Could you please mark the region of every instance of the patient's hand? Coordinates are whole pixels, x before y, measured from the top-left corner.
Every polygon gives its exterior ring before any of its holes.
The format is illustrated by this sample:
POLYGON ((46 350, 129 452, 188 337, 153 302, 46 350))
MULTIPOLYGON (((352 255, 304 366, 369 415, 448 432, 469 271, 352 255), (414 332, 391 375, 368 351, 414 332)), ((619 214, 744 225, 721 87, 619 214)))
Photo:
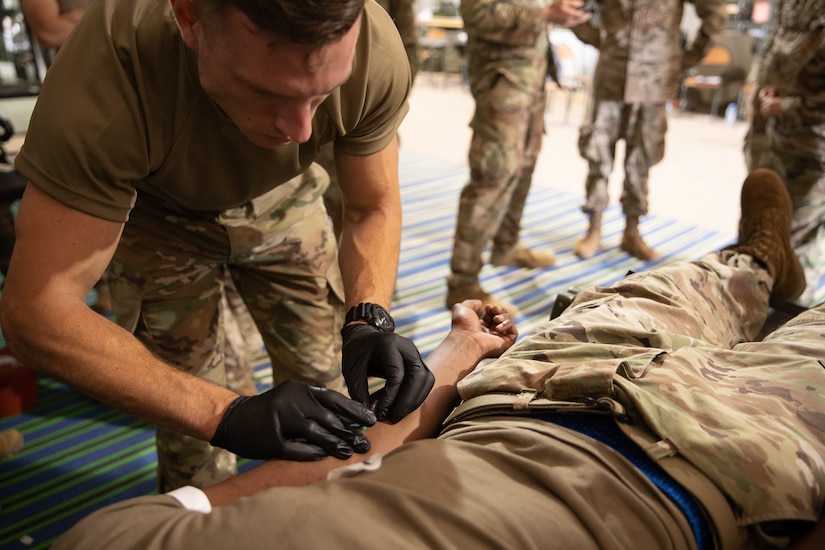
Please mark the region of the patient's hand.
POLYGON ((518 335, 518 330, 508 312, 503 308, 497 306, 485 305, 482 310, 482 303, 478 300, 467 300, 454 305, 452 309, 452 325, 451 332, 456 336, 467 337, 478 346, 481 358, 498 356, 515 343, 518 335))

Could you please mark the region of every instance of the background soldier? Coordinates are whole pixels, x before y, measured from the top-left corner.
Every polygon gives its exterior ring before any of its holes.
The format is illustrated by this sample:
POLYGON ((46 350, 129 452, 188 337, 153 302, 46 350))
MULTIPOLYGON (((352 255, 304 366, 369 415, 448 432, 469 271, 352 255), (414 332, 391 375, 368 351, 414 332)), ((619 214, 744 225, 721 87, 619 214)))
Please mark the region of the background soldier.
POLYGON ((756 92, 752 100, 752 122, 745 140, 744 152, 748 168, 768 167, 779 173, 787 186, 793 202, 794 216, 791 228, 793 245, 806 273, 807 289, 797 301, 804 305, 812 305, 815 298, 813 294, 825 270, 825 94, 825 13, 822 0, 781 0, 777 7, 773 27, 759 57, 755 60, 756 92))
POLYGON ((606 0, 601 3, 599 17, 572 29, 580 40, 599 49, 599 58, 594 75, 593 106, 590 119, 580 130, 579 148, 581 156, 588 161, 589 167, 585 185, 586 197, 582 210, 590 217, 586 236, 574 245, 574 253, 582 259, 592 257, 600 246, 602 214, 608 204, 608 179, 613 167, 616 142, 622 138, 625 142, 625 176, 621 201, 626 224, 620 248, 641 260, 653 260, 657 255, 642 239, 638 226, 640 217, 648 213, 648 179, 650 168, 663 158, 667 127, 666 103, 676 95, 680 74, 703 59, 713 39, 723 27, 726 19, 724 0, 693 0, 701 26, 692 43, 683 51, 680 42, 680 26, 685 0, 606 0))
POLYGON ((446 307, 471 298, 499 305, 515 313, 513 306, 494 298, 480 287, 479 274, 483 265, 482 252, 492 240, 493 248, 489 263, 494 265, 533 268, 552 266, 556 259, 552 253, 535 251, 519 244, 520 223, 544 131, 545 85, 548 43, 547 24, 551 22, 567 26, 581 24, 591 16, 578 10, 584 5, 582 0, 558 0, 549 4, 539 0, 462 0, 460 8, 468 38, 467 47, 469 84, 476 106, 471 125, 473 132, 469 154, 470 179, 461 192, 446 301, 446 307))

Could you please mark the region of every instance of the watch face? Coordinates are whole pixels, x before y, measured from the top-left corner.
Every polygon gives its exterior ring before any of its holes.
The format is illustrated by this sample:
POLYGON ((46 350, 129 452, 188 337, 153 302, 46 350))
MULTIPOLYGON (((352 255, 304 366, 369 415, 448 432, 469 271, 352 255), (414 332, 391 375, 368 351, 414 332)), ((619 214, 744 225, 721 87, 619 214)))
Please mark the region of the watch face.
POLYGON ((350 309, 346 316, 345 320, 347 323, 358 320, 364 320, 370 325, 383 332, 394 332, 395 327, 393 318, 384 308, 378 305, 370 303, 362 303, 350 309))
POLYGON ((389 332, 394 330, 394 324, 390 318, 383 312, 376 312, 376 313, 374 318, 370 320, 370 324, 381 330, 385 332, 389 332))

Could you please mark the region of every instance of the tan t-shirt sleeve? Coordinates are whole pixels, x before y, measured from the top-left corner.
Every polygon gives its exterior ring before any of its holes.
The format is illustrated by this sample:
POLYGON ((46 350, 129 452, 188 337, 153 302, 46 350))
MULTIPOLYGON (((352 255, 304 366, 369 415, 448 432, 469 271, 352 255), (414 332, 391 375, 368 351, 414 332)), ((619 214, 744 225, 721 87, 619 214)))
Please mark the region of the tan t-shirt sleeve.
MULTIPOLYGON (((121 2, 96 2, 86 13, 58 54, 46 77, 32 115, 24 144, 15 161, 18 169, 31 183, 56 200, 97 217, 122 222, 126 220, 135 198, 134 182, 149 174, 149 145, 145 131, 145 116, 139 92, 142 84, 135 66, 139 57, 135 52, 136 32, 130 10, 120 9, 121 2)), ((158 10, 167 3, 158 1, 158 10)), ((167 47, 161 42, 157 48, 167 47)))
POLYGON ((408 101, 411 83, 410 71, 404 47, 392 20, 386 12, 374 1, 367 1, 353 76, 324 106, 340 134, 336 139, 336 149, 351 155, 367 155, 376 153, 384 149, 395 135, 409 108, 408 101), (336 103, 340 105, 339 114, 335 114, 336 103))

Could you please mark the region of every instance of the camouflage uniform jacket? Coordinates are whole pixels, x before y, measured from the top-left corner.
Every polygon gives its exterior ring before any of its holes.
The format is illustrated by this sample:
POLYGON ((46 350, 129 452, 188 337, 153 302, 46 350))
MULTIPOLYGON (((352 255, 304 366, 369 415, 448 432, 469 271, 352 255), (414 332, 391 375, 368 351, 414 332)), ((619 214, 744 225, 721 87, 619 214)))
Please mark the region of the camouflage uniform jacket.
POLYGON ((547 67, 547 52, 549 45, 546 25, 540 11, 545 4, 544 0, 462 0, 460 9, 468 39, 467 45, 468 71, 471 90, 474 95, 491 88, 498 77, 503 76, 527 93, 538 93, 537 88, 543 84, 547 67))
POLYGON ((825 149, 825 9, 825 3, 821 0, 782 0, 779 5, 772 30, 764 46, 757 67, 757 81, 760 86, 774 85, 783 99, 780 113, 776 118, 774 129, 787 138, 799 141, 800 149, 823 153, 825 149))
POLYGON ((590 21, 572 29, 580 40, 599 49, 600 53, 594 77, 594 94, 596 99, 632 103, 662 104, 676 96, 681 73, 699 62, 705 55, 714 36, 720 32, 726 20, 724 0, 696 0, 692 2, 702 23, 693 42, 688 49, 682 51, 680 29, 684 0, 604 0, 599 14, 590 21), (594 20, 599 27, 593 25, 594 20))

